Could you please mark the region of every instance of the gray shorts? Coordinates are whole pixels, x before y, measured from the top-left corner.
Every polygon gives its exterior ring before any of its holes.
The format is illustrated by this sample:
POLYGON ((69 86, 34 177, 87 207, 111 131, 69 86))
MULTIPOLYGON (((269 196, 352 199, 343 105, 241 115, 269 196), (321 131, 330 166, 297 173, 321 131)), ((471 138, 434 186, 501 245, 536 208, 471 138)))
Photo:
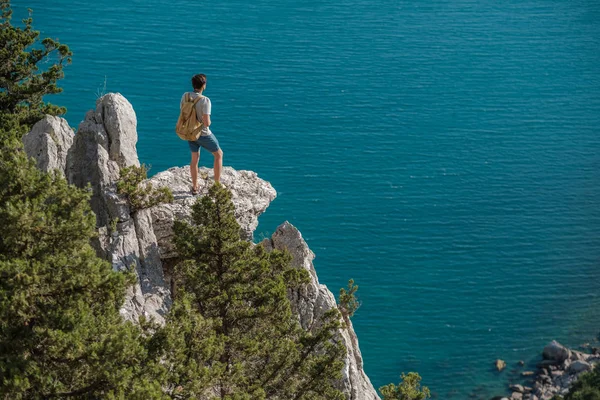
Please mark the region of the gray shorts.
POLYGON ((200 136, 197 140, 193 141, 188 141, 191 152, 195 153, 199 151, 200 147, 202 147, 212 153, 217 152, 220 148, 219 143, 215 135, 211 133, 211 134, 204 136, 200 136))

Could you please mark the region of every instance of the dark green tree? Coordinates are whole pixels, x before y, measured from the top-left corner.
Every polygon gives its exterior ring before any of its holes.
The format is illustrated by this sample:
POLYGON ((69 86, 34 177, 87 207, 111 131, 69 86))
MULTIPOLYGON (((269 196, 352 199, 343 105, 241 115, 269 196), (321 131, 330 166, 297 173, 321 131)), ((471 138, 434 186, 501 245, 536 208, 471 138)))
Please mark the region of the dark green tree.
POLYGON ((358 289, 358 285, 355 285, 354 279, 350 279, 348 283, 347 289, 342 288, 340 289, 339 304, 339 308, 342 314, 346 318, 351 318, 361 305, 356 296, 356 293, 358 289))
POLYGON ((68 47, 57 40, 49 38, 40 39, 40 32, 33 29, 31 16, 22 21, 22 27, 12 25, 12 12, 10 0, 0 0, 1 21, 0 44, 0 136, 0 143, 11 138, 20 139, 22 135, 28 132, 33 124, 40 120, 45 114, 54 115, 60 115, 66 112, 65 107, 59 107, 43 101, 43 96, 63 92, 57 85, 57 81, 63 78, 63 67, 71 61, 72 53, 68 47))
POLYGON ((177 221, 174 226, 176 247, 183 260, 175 269, 176 289, 173 309, 168 317, 167 326, 155 336, 156 346, 164 352, 162 358, 170 370, 168 391, 175 398, 242 399, 255 400, 266 399, 329 400, 344 399, 343 394, 333 386, 336 379, 341 378, 343 347, 334 334, 341 325, 340 312, 334 310, 326 314, 313 332, 305 332, 292 312, 287 290, 306 284, 309 279, 307 271, 290 267, 291 256, 279 251, 267 252, 262 246, 249 243, 240 239, 240 228, 234 217, 234 208, 229 191, 218 183, 210 188, 209 193, 193 206, 193 225, 177 221))
POLYGON ((95 218, 89 206, 89 193, 69 185, 61 175, 44 173, 36 169, 34 162, 28 159, 18 140, 14 139, 0 148, 0 261, 0 399, 107 398, 150 399, 163 397, 160 382, 162 367, 148 358, 146 346, 149 339, 139 327, 124 321, 118 311, 123 303, 126 286, 132 283, 132 275, 115 272, 107 262, 98 258, 88 243, 95 233, 95 218))
POLYGON ((147 177, 147 172, 149 168, 143 163, 140 167, 132 166, 122 168, 120 172, 120 178, 117 184, 117 192, 126 196, 131 206, 132 212, 145 208, 148 208, 161 203, 172 203, 174 198, 172 192, 168 187, 154 188, 150 182, 142 183, 147 177))
POLYGON ((410 372, 405 375, 404 372, 401 376, 402 382, 397 385, 393 384, 389 384, 379 388, 384 400, 424 400, 431 397, 429 389, 426 387, 421 387, 421 378, 419 374, 414 372, 410 372))

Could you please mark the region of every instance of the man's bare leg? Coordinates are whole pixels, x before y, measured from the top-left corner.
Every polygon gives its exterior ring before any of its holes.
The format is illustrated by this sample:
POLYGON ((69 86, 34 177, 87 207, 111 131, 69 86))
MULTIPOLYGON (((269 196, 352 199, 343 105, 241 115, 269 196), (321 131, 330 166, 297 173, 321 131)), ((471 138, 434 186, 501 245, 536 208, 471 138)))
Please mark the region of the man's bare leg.
POLYGON ((215 182, 220 182, 220 176, 222 168, 223 154, 222 150, 220 149, 217 151, 212 153, 214 157, 214 178, 215 182))
POLYGON ((197 178, 198 174, 198 165, 200 152, 192 152, 191 155, 190 169, 192 182, 192 186, 193 190, 197 190, 198 188, 197 178))

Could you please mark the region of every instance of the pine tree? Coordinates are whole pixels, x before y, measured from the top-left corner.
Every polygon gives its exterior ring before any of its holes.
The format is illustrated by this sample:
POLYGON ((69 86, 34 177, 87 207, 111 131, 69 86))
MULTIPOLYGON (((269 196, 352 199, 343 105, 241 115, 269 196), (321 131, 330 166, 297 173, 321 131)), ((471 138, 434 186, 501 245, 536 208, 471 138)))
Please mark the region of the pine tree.
POLYGON ((418 373, 410 372, 405 375, 404 372, 401 376, 402 382, 398 384, 400 385, 390 384, 379 388, 384 400, 424 400, 431 397, 430 390, 426 387, 421 387, 421 377, 418 373))
POLYGON ((49 38, 40 39, 40 32, 33 29, 31 16, 23 20, 23 27, 13 26, 11 5, 9 0, 1 0, 0 5, 0 14, 2 30, 0 32, 0 143, 11 138, 20 139, 23 134, 28 132, 32 126, 46 114, 54 116, 64 114, 67 109, 43 102, 43 96, 63 92, 56 84, 63 76, 63 67, 71 61, 72 53, 68 47, 57 40, 49 38), (44 68, 40 69, 43 64, 44 68))
POLYGON ((174 398, 229 399, 242 399, 255 400, 266 399, 329 400, 344 399, 343 394, 334 387, 334 381, 341 377, 343 345, 335 339, 334 333, 340 326, 340 313, 336 310, 329 312, 320 322, 320 328, 312 333, 302 330, 297 319, 292 313, 287 290, 308 283, 309 276, 304 270, 291 268, 289 254, 277 251, 266 252, 263 247, 241 240, 230 192, 218 183, 210 188, 209 193, 193 206, 193 225, 182 222, 175 222, 175 243, 179 254, 183 260, 176 268, 176 291, 173 309, 168 317, 166 327, 155 336, 156 346, 164 352, 163 360, 169 369, 169 391, 174 398))
POLYGON ((162 367, 148 358, 146 343, 150 340, 139 327, 123 321, 119 313, 127 284, 131 284, 132 276, 113 271, 107 262, 98 258, 88 242, 95 233, 95 218, 89 206, 89 193, 71 186, 59 174, 47 174, 37 170, 33 161, 28 159, 17 139, 3 145, 0 151, 0 255, 0 399, 85 398, 113 398, 144 399, 163 398, 160 381, 162 367))
POLYGON ((348 283, 347 289, 341 288, 339 298, 339 308, 341 312, 345 319, 351 318, 358 309, 360 307, 360 303, 356 297, 356 293, 358 289, 358 285, 355 285, 354 279, 350 279, 348 283))

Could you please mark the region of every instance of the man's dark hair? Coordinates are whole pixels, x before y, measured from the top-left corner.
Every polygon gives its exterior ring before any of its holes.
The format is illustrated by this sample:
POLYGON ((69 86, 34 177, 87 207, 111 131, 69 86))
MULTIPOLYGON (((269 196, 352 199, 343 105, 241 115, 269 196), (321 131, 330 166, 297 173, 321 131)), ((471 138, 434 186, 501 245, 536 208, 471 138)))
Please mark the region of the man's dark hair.
POLYGON ((197 74, 193 76, 191 80, 194 91, 200 91, 206 83, 206 75, 202 74, 197 74))

